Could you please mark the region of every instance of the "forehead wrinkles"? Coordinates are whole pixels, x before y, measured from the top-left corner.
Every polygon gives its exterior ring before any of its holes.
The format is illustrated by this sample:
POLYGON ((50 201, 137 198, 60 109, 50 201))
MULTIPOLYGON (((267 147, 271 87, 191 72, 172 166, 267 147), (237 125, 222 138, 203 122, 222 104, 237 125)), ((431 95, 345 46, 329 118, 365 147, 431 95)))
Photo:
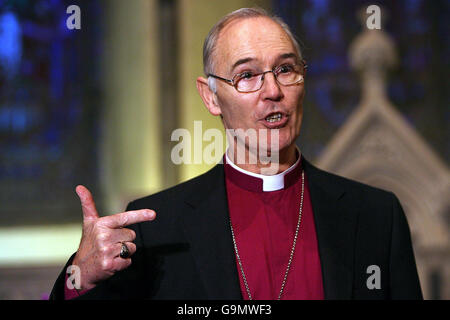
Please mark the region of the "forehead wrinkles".
POLYGON ((275 22, 268 18, 248 18, 233 21, 228 24, 222 29, 218 38, 216 46, 213 52, 213 56, 215 67, 215 71, 225 73, 230 71, 233 64, 238 60, 244 58, 254 58, 259 62, 273 62, 268 60, 277 58, 279 54, 296 52, 294 45, 286 32, 275 22))

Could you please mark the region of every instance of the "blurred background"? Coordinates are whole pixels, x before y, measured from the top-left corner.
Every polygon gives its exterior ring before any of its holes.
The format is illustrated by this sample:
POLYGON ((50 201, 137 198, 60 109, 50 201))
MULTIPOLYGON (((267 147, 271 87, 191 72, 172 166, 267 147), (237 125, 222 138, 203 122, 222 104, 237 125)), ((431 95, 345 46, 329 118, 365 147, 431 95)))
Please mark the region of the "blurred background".
POLYGON ((322 168, 393 192, 399 197, 409 221, 424 296, 428 299, 450 299, 450 252, 449 235, 450 213, 450 176, 448 166, 450 159, 449 56, 449 2, 445 0, 358 1, 354 0, 226 0, 0 0, 0 299, 46 299, 58 274, 80 241, 82 216, 79 201, 74 190, 76 185, 83 184, 92 191, 100 215, 122 212, 129 201, 161 190, 198 175, 213 167, 207 164, 172 164, 170 151, 179 142, 171 140, 171 133, 178 128, 187 128, 194 136, 194 121, 201 121, 203 132, 210 128, 222 129, 221 122, 206 111, 196 89, 195 79, 202 74, 202 46, 209 29, 224 15, 238 8, 259 6, 275 13, 285 19, 301 42, 304 56, 309 66, 306 81, 305 115, 301 134, 297 142, 306 158, 322 168), (366 26, 366 8, 373 3, 381 7, 381 30, 369 31, 366 26), (71 14, 66 11, 71 4, 80 7, 80 29, 69 29, 66 23, 71 14))

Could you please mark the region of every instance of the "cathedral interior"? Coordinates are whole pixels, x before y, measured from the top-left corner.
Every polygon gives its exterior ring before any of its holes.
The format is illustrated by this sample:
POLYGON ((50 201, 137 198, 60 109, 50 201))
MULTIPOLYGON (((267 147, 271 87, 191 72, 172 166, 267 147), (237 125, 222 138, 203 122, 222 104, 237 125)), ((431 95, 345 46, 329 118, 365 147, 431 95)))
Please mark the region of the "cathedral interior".
POLYGON ((369 1, 361 0, 213 0, 69 0, 0 0, 0 244, 0 299, 47 299, 57 276, 67 260, 77 249, 80 240, 82 215, 74 187, 80 184, 87 185, 94 195, 98 211, 105 215, 123 211, 129 201, 162 190, 203 173, 214 165, 209 163, 174 164, 170 157, 176 142, 171 137, 176 128, 185 128, 194 136, 196 122, 201 122, 201 130, 216 129, 224 131, 220 119, 211 116, 204 107, 195 85, 196 78, 203 75, 202 46, 209 29, 225 14, 242 7, 261 7, 283 18, 300 40, 303 54, 308 63, 304 118, 297 144, 304 155, 320 168, 394 192, 400 199, 410 226, 418 271, 425 299, 450 299, 450 293, 450 125, 448 80, 450 48, 448 39, 449 3, 444 0, 428 1, 422 0, 376 1, 381 8, 381 29, 370 30, 367 25, 369 1), (77 26, 69 28, 72 12, 78 12, 77 26), (76 5, 80 11, 68 11, 70 5, 76 5))

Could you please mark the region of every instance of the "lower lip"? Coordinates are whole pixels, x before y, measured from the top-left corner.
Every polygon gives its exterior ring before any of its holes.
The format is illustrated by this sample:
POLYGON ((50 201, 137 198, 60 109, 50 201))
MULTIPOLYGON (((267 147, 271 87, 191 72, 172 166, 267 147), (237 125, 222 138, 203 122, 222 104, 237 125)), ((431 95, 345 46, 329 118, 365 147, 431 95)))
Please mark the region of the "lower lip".
POLYGON ((273 129, 281 128, 285 126, 289 118, 283 115, 279 121, 271 122, 268 121, 264 119, 263 118, 262 122, 266 128, 273 129))

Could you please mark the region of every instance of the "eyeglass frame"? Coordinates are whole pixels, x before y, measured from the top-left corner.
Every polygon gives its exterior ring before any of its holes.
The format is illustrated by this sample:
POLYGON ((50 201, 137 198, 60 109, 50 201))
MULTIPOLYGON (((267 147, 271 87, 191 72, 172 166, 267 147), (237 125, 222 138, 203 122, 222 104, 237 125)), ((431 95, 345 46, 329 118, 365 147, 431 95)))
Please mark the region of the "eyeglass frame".
MULTIPOLYGON (((250 91, 238 91, 237 86, 238 82, 235 82, 235 78, 240 75, 241 75, 246 72, 244 72, 235 74, 232 79, 228 79, 212 74, 207 74, 208 77, 212 77, 221 80, 230 85, 234 87, 237 92, 242 93, 252 93, 258 91, 262 88, 264 81, 264 77, 266 73, 268 73, 272 72, 277 83, 284 86, 289 86, 297 84, 304 80, 304 76, 305 76, 308 65, 306 64, 306 60, 301 60, 301 63, 303 66, 303 70, 302 79, 298 80, 298 81, 288 85, 283 84, 278 81, 278 77, 275 73, 275 70, 284 65, 280 65, 275 67, 271 70, 269 70, 254 74, 253 76, 260 76, 261 74, 261 85, 258 89, 250 91)), ((295 66, 300 64, 292 64, 295 66)))

